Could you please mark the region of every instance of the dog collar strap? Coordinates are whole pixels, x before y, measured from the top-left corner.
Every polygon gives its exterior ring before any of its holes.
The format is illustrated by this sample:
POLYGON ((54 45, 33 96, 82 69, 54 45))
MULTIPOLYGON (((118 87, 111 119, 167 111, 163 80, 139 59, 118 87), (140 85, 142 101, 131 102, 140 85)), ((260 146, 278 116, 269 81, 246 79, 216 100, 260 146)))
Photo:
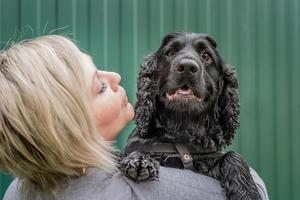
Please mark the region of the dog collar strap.
MULTIPOLYGON (((144 144, 137 142, 135 142, 130 145, 129 152, 136 151, 146 152, 153 153, 178 153, 178 149, 176 148, 175 144, 171 143, 158 143, 148 144, 144 144)), ((192 154, 197 155, 201 155, 210 154, 218 152, 218 149, 216 148, 212 149, 199 149, 196 151, 190 151, 186 150, 192 154)), ((186 148, 186 145, 179 143, 177 144, 180 146, 185 146, 186 148)))
POLYGON ((179 143, 175 144, 175 146, 180 156, 180 158, 184 167, 184 169, 188 169, 193 170, 193 168, 194 170, 193 159, 190 153, 189 152, 188 148, 183 144, 177 144, 179 143))
POLYGON ((165 143, 157 143, 149 145, 137 143, 133 145, 132 145, 130 150, 133 151, 138 151, 151 153, 179 153, 184 169, 188 169, 192 170, 194 169, 193 162, 193 158, 188 149, 186 146, 187 145, 176 143, 177 144, 165 143))
POLYGON ((168 143, 162 143, 148 144, 134 143, 134 145, 131 145, 130 150, 131 151, 139 151, 151 153, 177 153, 177 149, 175 148, 174 144, 168 143))

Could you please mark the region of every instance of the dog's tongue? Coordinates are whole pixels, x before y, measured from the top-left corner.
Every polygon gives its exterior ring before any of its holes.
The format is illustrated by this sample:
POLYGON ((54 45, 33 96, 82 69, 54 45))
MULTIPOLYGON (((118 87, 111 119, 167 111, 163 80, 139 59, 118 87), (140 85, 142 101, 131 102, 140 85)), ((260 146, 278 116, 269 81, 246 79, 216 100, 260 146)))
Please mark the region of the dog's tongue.
POLYGON ((192 93, 191 89, 189 88, 179 88, 177 91, 177 93, 182 94, 188 94, 192 93))
POLYGON ((190 88, 186 87, 187 88, 181 87, 183 88, 178 88, 175 93, 171 94, 169 94, 167 93, 166 95, 169 100, 174 100, 177 96, 178 94, 183 95, 192 95, 193 93, 193 92, 190 88))

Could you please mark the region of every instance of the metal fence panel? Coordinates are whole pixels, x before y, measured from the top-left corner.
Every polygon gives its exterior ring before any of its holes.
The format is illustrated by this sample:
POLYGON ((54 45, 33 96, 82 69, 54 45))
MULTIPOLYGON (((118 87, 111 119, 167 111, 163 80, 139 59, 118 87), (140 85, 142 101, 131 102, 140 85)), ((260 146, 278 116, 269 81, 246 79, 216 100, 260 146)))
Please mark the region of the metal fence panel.
MULTIPOLYGON (((300 34, 299 13, 300 5, 299 0, 126 0, 0 0, 0 44, 2 49, 9 39, 19 40, 49 33, 67 33, 79 42, 80 47, 92 55, 96 64, 103 69, 119 72, 123 78, 121 83, 126 89, 130 101, 135 102, 136 79, 138 68, 145 56, 158 48, 162 36, 168 32, 181 30, 195 32, 205 32, 211 34, 218 42, 220 51, 226 61, 236 66, 239 75, 241 104, 241 125, 234 143, 230 148, 241 153, 250 165, 261 175, 265 182, 271 199, 288 199, 295 200, 300 198, 300 150, 300 93, 299 84, 300 67, 298 61, 300 49, 299 32, 300 34)), ((126 138, 134 126, 132 122, 120 135, 116 145, 122 148, 126 143, 126 138)), ((12 179, 2 174, 0 178, 0 197, 2 196, 8 183, 12 179)))

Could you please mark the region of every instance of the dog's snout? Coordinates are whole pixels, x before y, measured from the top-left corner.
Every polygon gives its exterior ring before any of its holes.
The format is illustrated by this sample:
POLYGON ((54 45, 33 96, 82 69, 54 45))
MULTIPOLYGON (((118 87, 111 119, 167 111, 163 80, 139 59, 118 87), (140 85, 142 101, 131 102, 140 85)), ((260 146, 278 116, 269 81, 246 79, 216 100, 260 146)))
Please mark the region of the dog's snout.
POLYGON ((191 61, 189 60, 187 61, 183 61, 177 64, 176 67, 176 72, 179 73, 189 73, 194 74, 198 72, 199 71, 199 67, 196 62, 191 60, 191 61))

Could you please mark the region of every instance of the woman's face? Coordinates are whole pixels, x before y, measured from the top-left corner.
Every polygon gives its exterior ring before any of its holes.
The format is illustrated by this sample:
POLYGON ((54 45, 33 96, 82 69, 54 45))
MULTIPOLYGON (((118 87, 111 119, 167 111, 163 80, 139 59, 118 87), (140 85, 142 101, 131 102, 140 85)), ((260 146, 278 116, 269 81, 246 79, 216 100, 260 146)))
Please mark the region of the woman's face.
POLYGON ((119 132, 123 129, 128 122, 133 119, 134 115, 134 111, 132 105, 128 101, 125 90, 119 85, 121 78, 119 74, 111 72, 103 71, 98 70, 94 64, 90 56, 83 53, 83 60, 86 64, 87 75, 88 85, 92 93, 93 99, 92 106, 92 110, 96 119, 98 132, 107 140, 114 140, 119 132))

